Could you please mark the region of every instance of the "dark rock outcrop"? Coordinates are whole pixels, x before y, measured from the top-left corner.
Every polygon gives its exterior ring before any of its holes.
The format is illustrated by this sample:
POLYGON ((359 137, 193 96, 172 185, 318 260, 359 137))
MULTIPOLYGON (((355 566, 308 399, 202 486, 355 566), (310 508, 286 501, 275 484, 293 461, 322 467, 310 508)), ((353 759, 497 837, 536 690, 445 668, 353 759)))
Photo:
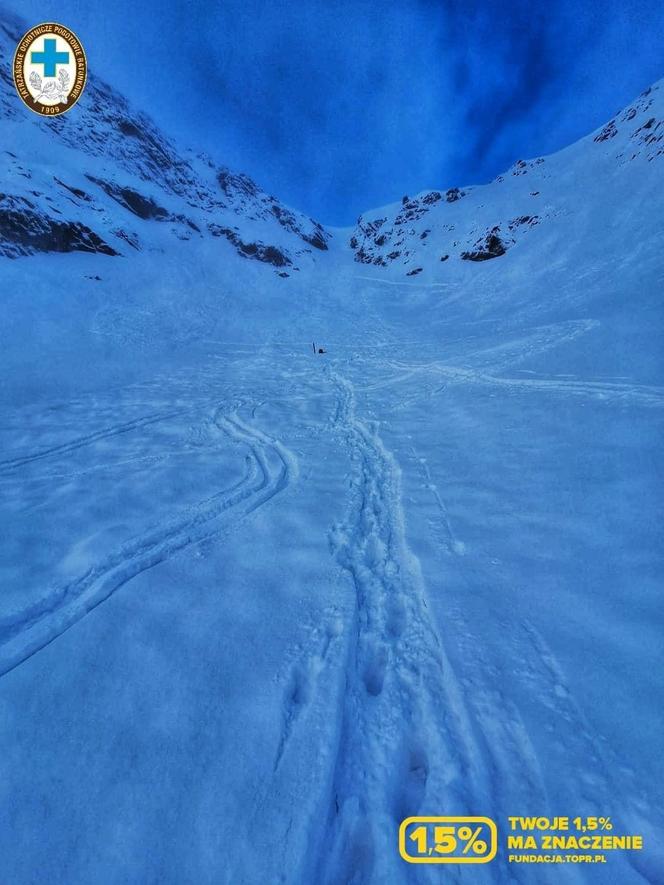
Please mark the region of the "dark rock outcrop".
POLYGON ((134 189, 127 186, 121 186, 114 183, 97 178, 91 175, 85 175, 89 180, 103 189, 105 193, 126 209, 143 220, 155 220, 162 221, 169 218, 169 211, 157 204, 150 196, 145 196, 134 189))
POLYGON ((210 232, 213 236, 224 237, 234 245, 239 255, 255 259, 262 262, 268 263, 276 267, 283 267, 292 265, 291 259, 281 250, 277 247, 259 242, 244 242, 236 230, 212 223, 208 227, 210 232))
POLYGON ((99 253, 111 256, 120 254, 105 242, 101 237, 88 227, 80 222, 56 219, 46 213, 26 198, 0 194, 0 254, 10 258, 15 258, 40 252, 79 252, 99 253))
POLYGON ((614 120, 611 120, 593 139, 596 143, 607 141, 607 140, 616 136, 618 131, 614 120))
POLYGON ((498 233, 499 228, 494 228, 486 237, 483 242, 476 243, 474 251, 465 251, 460 254, 462 259, 476 262, 488 260, 502 256, 506 252, 506 248, 498 233))

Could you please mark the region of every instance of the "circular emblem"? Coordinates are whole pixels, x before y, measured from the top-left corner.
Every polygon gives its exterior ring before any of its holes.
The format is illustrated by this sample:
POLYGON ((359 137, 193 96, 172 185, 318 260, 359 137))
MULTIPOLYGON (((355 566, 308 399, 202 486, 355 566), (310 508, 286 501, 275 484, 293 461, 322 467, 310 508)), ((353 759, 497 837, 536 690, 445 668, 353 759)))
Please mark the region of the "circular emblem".
POLYGON ((32 111, 47 116, 59 115, 70 109, 80 97, 85 86, 87 74, 87 63, 85 53, 77 36, 69 29, 57 23, 42 23, 29 30, 20 41, 14 57, 13 70, 14 81, 20 97, 32 111))

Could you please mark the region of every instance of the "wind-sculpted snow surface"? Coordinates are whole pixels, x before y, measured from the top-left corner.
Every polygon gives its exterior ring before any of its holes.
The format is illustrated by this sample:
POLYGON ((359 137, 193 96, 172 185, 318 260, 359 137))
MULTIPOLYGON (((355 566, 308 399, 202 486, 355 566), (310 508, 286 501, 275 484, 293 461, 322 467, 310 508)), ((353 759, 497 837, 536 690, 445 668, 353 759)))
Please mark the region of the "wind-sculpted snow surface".
MULTIPOLYGON (((618 763, 632 739, 624 717, 645 718, 630 687, 610 677, 614 665, 649 683, 657 591, 641 581, 638 611, 632 609, 630 569, 656 569, 656 494, 648 485, 661 451, 645 428, 661 425, 661 390, 599 379, 521 377, 507 355, 550 353, 554 328, 518 338, 482 342, 479 369, 421 357, 418 347, 361 348, 327 362, 275 345, 249 357, 247 348, 230 345, 205 364, 43 413, 36 405, 4 433, 25 440, 6 447, 2 466, 3 506, 17 540, 45 531, 63 559, 31 561, 27 586, 39 587, 38 575, 73 574, 3 616, 0 692, 23 737, 5 760, 3 779, 20 799, 15 820, 0 827, 4 862, 12 881, 29 881, 32 862, 68 866, 67 882, 104 878, 108 871, 177 883, 186 873, 197 881, 436 882, 437 874, 405 865, 394 850, 399 820, 415 813, 483 813, 502 820, 518 806, 550 814, 563 805, 611 813, 617 825, 653 834, 658 825, 652 767, 625 769, 618 763), (90 817, 69 821, 66 810, 94 802, 107 835, 101 852, 81 855, 77 846, 98 838, 90 817), (49 825, 36 827, 39 803, 51 796, 53 769, 63 775, 49 825), (73 501, 96 530, 81 549, 73 501), (78 438, 59 425, 100 413, 78 438), (113 491, 141 480, 138 500, 113 499, 113 491), (637 625, 642 641, 638 654, 624 639, 637 625), (158 812, 166 801, 179 811, 172 823, 158 812), (25 711, 21 703, 30 684, 38 699, 25 711), (48 519, 70 512, 56 535, 48 519), (83 783, 72 775, 83 762, 90 772, 83 783), (170 772, 165 785, 154 781, 158 770, 170 772), (162 499, 171 486, 184 500, 162 499), (193 783, 198 806, 188 814, 193 783), (134 835, 117 829, 119 815, 134 835), (124 793, 111 788, 119 775, 124 793)), ((658 881, 657 860, 611 858, 612 868, 620 882, 658 881)), ((501 859, 473 874, 473 882, 506 882, 514 874, 501 859)), ((643 757, 655 759, 655 733, 639 739, 643 757)), ((519 872, 519 882, 554 882, 539 870, 519 872)), ((591 870, 573 870, 564 881, 595 882, 591 870)), ((467 874, 451 872, 450 881, 469 881, 467 874)))
MULTIPOLYGON (((43 598, 15 616, 0 620, 0 675, 9 671, 58 637, 112 594, 142 572, 161 563, 188 546, 220 533, 232 522, 236 522, 268 501, 287 486, 295 470, 295 459, 283 446, 256 430, 251 430, 235 417, 223 415, 220 409, 213 418, 214 425, 235 443, 248 449, 245 476, 233 487, 218 492, 188 508, 188 513, 168 519, 156 528, 124 545, 105 560, 94 565, 70 583, 54 588, 43 598)), ((15 470, 52 455, 68 454, 97 440, 137 430, 150 423, 176 417, 172 415, 151 416, 90 435, 54 448, 0 462, 0 469, 15 470)))

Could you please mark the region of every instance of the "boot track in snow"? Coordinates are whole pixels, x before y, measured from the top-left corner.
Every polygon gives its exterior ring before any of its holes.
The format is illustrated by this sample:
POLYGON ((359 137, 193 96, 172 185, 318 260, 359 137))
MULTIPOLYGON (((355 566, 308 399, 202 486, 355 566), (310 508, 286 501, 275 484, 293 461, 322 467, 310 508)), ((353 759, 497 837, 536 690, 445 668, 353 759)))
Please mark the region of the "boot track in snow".
MULTIPOLYGON (((453 674, 428 611, 419 562, 407 546, 401 500, 400 469, 373 429, 356 417, 353 386, 341 377, 331 376, 339 397, 332 429, 348 450, 354 466, 350 512, 345 523, 332 528, 331 543, 336 559, 351 578, 355 593, 354 622, 348 626, 350 634, 344 675, 345 688, 338 742, 328 804, 328 817, 319 836, 318 853, 311 866, 315 880, 327 885, 338 883, 407 882, 414 873, 397 855, 397 830, 402 818, 417 813, 439 813, 443 803, 448 813, 468 811, 467 799, 482 789, 472 761, 477 755, 472 732, 453 674)), ((418 868, 418 882, 427 881, 430 872, 418 868)))

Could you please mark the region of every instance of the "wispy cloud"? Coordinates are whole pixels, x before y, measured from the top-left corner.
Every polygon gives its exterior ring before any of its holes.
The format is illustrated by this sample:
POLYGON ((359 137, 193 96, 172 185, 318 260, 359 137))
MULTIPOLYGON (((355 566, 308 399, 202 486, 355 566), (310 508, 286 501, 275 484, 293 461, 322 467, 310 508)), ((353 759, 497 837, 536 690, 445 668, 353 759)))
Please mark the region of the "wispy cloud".
POLYGON ((425 188, 486 181, 517 158, 556 150, 598 125, 649 83, 663 75, 664 7, 658 0, 557 1, 545 4, 522 0, 493 4, 478 0, 213 0, 204 5, 178 0, 116 0, 115 4, 77 0, 22 0, 20 11, 32 21, 55 17, 79 31, 86 45, 92 69, 113 82, 185 143, 202 147, 223 162, 249 173, 288 202, 330 223, 351 223, 360 211, 425 188))

